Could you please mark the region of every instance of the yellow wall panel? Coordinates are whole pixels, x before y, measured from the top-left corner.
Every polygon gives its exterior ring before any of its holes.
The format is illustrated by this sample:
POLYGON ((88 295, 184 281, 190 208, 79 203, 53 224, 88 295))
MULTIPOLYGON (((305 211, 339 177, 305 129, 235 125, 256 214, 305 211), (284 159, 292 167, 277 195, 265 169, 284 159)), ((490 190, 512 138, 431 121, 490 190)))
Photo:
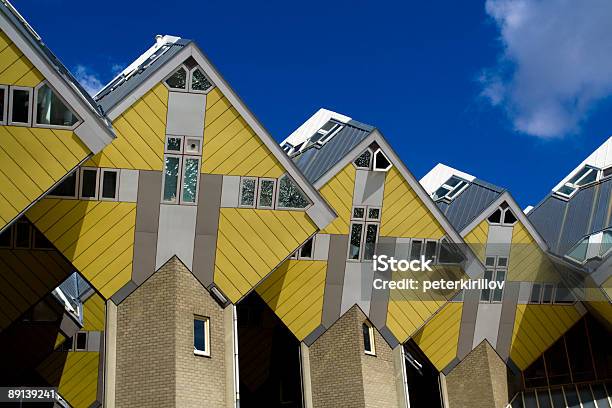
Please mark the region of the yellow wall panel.
POLYGON ((237 208, 221 208, 220 213, 215 264, 214 281, 229 298, 234 303, 247 293, 293 252, 310 236, 316 231, 316 226, 304 211, 286 211, 237 208))
POLYGON ((511 346, 510 356, 513 361, 522 371, 534 361, 580 319, 581 315, 573 305, 527 305, 521 304, 517 306, 511 346))
POLYGON ((382 215, 382 223, 380 232, 380 236, 426 238, 439 239, 445 235, 443 228, 396 168, 394 167, 388 172, 385 180, 382 215))
POLYGON ((485 219, 471 231, 465 235, 464 240, 471 248, 479 259, 483 262, 485 257, 489 226, 488 221, 485 219))
POLYGON ((540 282, 557 282, 560 278, 551 262, 528 231, 521 222, 517 222, 513 227, 512 238, 512 243, 509 260, 508 280, 513 281, 540 282))
POLYGON ((28 211, 27 216, 37 227, 92 285, 106 298, 111 296, 130 279, 133 255, 136 203, 55 199, 43 199, 28 211))
POLYGON ((261 140, 221 92, 219 88, 215 88, 207 96, 206 104, 202 173, 247 176, 268 177, 277 178, 286 171, 261 140))
POLYGON ((0 84, 34 87, 40 83, 44 79, 42 75, 23 54, 11 41, 4 32, 0 31, 0 84))
POLYGON ((330 234, 348 234, 349 230, 352 208, 356 170, 351 162, 338 173, 323 186, 319 191, 320 193, 337 214, 337 216, 333 221, 320 232, 330 234))
POLYGON ((161 82, 150 90, 112 122, 117 138, 96 155, 83 165, 87 166, 149 170, 162 170, 163 163, 168 97, 169 92, 161 82))
POLYGON ((439 371, 443 369, 456 357, 463 302, 452 302, 443 307, 413 338, 417 344, 439 371))
POLYGON ((58 392, 73 408, 88 408, 96 401, 98 381, 99 352, 53 352, 49 357, 38 366, 37 370, 52 386, 58 386, 58 392))
POLYGON ((257 292, 268 305, 299 340, 302 340, 316 328, 320 325, 321 321, 327 262, 323 261, 289 260, 284 263, 256 288, 257 292))
POLYGON ((85 301, 83 308, 83 330, 88 331, 103 331, 105 324, 105 302, 96 292, 85 301))

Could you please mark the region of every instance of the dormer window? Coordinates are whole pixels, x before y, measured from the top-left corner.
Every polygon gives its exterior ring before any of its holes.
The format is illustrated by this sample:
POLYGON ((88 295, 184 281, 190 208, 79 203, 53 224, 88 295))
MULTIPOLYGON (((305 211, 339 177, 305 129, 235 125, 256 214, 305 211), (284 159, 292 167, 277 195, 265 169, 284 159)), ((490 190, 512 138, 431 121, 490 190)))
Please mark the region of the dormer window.
POLYGON ((436 201, 444 199, 450 201, 457 197, 469 184, 467 181, 460 178, 456 176, 452 176, 452 177, 436 190, 432 197, 436 201))
POLYGON ((332 138, 336 134, 337 134, 342 127, 340 123, 330 120, 323 125, 310 139, 310 143, 318 143, 322 145, 332 138))
POLYGON ((584 166, 578 173, 568 180, 565 184, 555 191, 555 193, 563 197, 568 198, 572 197, 579 189, 581 187, 598 180, 599 169, 591 166, 584 166))
POLYGON ((174 89, 181 89, 185 90, 187 83, 187 71, 185 67, 181 66, 172 74, 167 78, 165 82, 169 88, 174 89))

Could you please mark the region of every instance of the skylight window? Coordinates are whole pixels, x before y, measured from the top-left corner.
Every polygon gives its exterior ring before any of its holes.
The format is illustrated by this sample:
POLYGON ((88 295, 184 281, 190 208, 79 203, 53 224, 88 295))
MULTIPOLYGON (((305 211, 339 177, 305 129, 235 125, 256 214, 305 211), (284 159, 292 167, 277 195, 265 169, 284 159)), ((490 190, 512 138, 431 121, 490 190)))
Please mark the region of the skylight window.
POLYGON ((322 145, 334 136, 342 127, 340 123, 330 120, 323 125, 309 140, 313 143, 318 143, 322 145))
POLYGON ((453 176, 436 190, 432 197, 435 201, 444 199, 448 200, 452 200, 460 194, 469 184, 468 182, 455 176, 453 176))
POLYGON ((575 175, 571 178, 562 186, 555 192, 559 195, 568 198, 572 197, 579 189, 581 187, 598 180, 599 173, 599 169, 589 166, 585 166, 575 175))

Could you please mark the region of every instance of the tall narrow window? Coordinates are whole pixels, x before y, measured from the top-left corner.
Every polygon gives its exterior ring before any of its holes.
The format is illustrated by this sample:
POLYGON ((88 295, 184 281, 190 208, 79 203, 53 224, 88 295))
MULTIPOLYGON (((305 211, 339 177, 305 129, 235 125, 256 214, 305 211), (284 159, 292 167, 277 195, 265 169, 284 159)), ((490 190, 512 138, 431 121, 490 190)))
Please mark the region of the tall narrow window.
POLYGON ((167 78, 165 82, 169 88, 176 89, 186 89, 187 81, 187 70, 183 67, 178 68, 171 76, 167 78))
POLYGON ((541 293, 541 285, 536 283, 534 283, 532 287, 532 289, 529 302, 532 303, 540 303, 541 293))
POLYGON ((208 318, 204 317, 194 317, 194 354, 204 356, 210 356, 210 330, 209 326, 210 322, 208 318))
POLYGON ((275 190, 276 180, 272 179, 262 179, 259 181, 259 185, 258 208, 273 208, 274 204, 274 196, 275 190))
POLYGON ((432 262, 436 260, 437 249, 438 243, 439 242, 435 241, 428 240, 427 242, 426 240, 425 253, 425 259, 427 260, 431 260, 432 262))
POLYGON ((191 157, 186 156, 184 160, 183 178, 182 193, 182 197, 181 199, 182 203, 195 203, 197 199, 197 186, 199 174, 199 158, 191 157))
POLYGON ((486 257, 485 261, 485 265, 487 269, 485 272, 484 277, 488 282, 495 282, 496 286, 491 289, 483 289, 481 292, 481 302, 501 302, 503 297, 503 287, 502 283, 506 281, 508 258, 504 257, 494 257, 486 257))
POLYGON ((378 224, 374 223, 367 223, 366 226, 366 232, 364 245, 364 249, 363 260, 372 260, 375 253, 378 234, 378 224))
POLYGON ((15 225, 15 248, 21 249, 25 249, 30 248, 31 238, 31 230, 29 222, 22 219, 18 221, 15 225))
POLYGON ((6 124, 7 109, 8 103, 8 97, 7 86, 5 85, 0 85, 0 124, 6 124))
POLYGON ((11 248, 12 246, 13 226, 12 226, 5 228, 0 235, 0 248, 11 248))
POLYGON ((31 119, 32 91, 30 88, 12 87, 10 89, 10 107, 11 105, 9 122, 12 124, 23 125, 31 125, 31 119))
POLYGON ((77 197, 77 179, 78 171, 74 171, 58 184, 54 189, 50 191, 49 196, 66 197, 77 197))
POLYGON ((101 176, 101 185, 100 198, 102 199, 113 200, 117 199, 118 191, 118 171, 116 170, 103 169, 101 176))
POLYGON ((411 241, 410 254, 410 260, 418 260, 420 259, 423 246, 423 242, 420 240, 413 240, 411 241))
POLYGON ((76 337, 76 345, 75 350, 78 351, 85 351, 87 348, 87 332, 77 332, 76 337))
POLYGON ((298 186, 288 175, 284 175, 279 179, 278 190, 278 208, 289 208, 302 209, 309 206, 310 202, 302 191, 298 186))
POLYGON ((361 240, 363 232, 363 223, 353 223, 351 226, 350 236, 349 243, 349 248, 348 259, 355 260, 359 260, 360 256, 361 246, 361 240))
POLYGON ((240 206, 245 207, 255 207, 255 195, 256 191, 257 179, 249 177, 249 178, 241 178, 240 197, 240 206))
POLYGON ((362 329, 364 349, 365 354, 371 355, 375 355, 374 329, 369 323, 365 322, 362 325, 362 329))
POLYGON ((81 168, 80 181, 80 198, 85 199, 97 199, 98 181, 98 170, 94 168, 81 168))
POLYGON ((66 105, 64 102, 47 83, 44 83, 36 89, 36 124, 41 125, 47 125, 67 127, 71 127, 77 123, 79 119, 66 105))
POLYGON ((176 203, 177 201, 179 184, 180 162, 180 158, 175 156, 171 156, 167 155, 165 158, 164 169, 164 177, 163 181, 164 185, 163 192, 163 202, 176 203))

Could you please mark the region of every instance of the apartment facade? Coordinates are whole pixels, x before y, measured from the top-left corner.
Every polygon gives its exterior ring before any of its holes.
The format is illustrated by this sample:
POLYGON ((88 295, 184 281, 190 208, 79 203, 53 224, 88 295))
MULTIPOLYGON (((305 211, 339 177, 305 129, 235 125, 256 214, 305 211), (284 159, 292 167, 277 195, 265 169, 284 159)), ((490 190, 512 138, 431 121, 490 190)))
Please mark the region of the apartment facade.
POLYGON ((1 302, 2 386, 56 387, 60 398, 50 405, 77 407, 425 407, 529 407, 586 406, 611 407, 612 357, 609 346, 612 317, 610 252, 612 142, 607 142, 560 183, 536 208, 523 213, 508 191, 448 166, 438 165, 419 182, 377 128, 321 108, 278 145, 193 41, 167 35, 155 37, 155 43, 92 98, 85 92, 20 14, 6 1, 0 2, 0 204, 1 302), (410 291, 376 286, 375 281, 397 281, 417 276, 412 272, 374 271, 373 260, 382 254, 433 265, 418 276, 419 281, 482 279, 505 283, 503 289, 410 291))

